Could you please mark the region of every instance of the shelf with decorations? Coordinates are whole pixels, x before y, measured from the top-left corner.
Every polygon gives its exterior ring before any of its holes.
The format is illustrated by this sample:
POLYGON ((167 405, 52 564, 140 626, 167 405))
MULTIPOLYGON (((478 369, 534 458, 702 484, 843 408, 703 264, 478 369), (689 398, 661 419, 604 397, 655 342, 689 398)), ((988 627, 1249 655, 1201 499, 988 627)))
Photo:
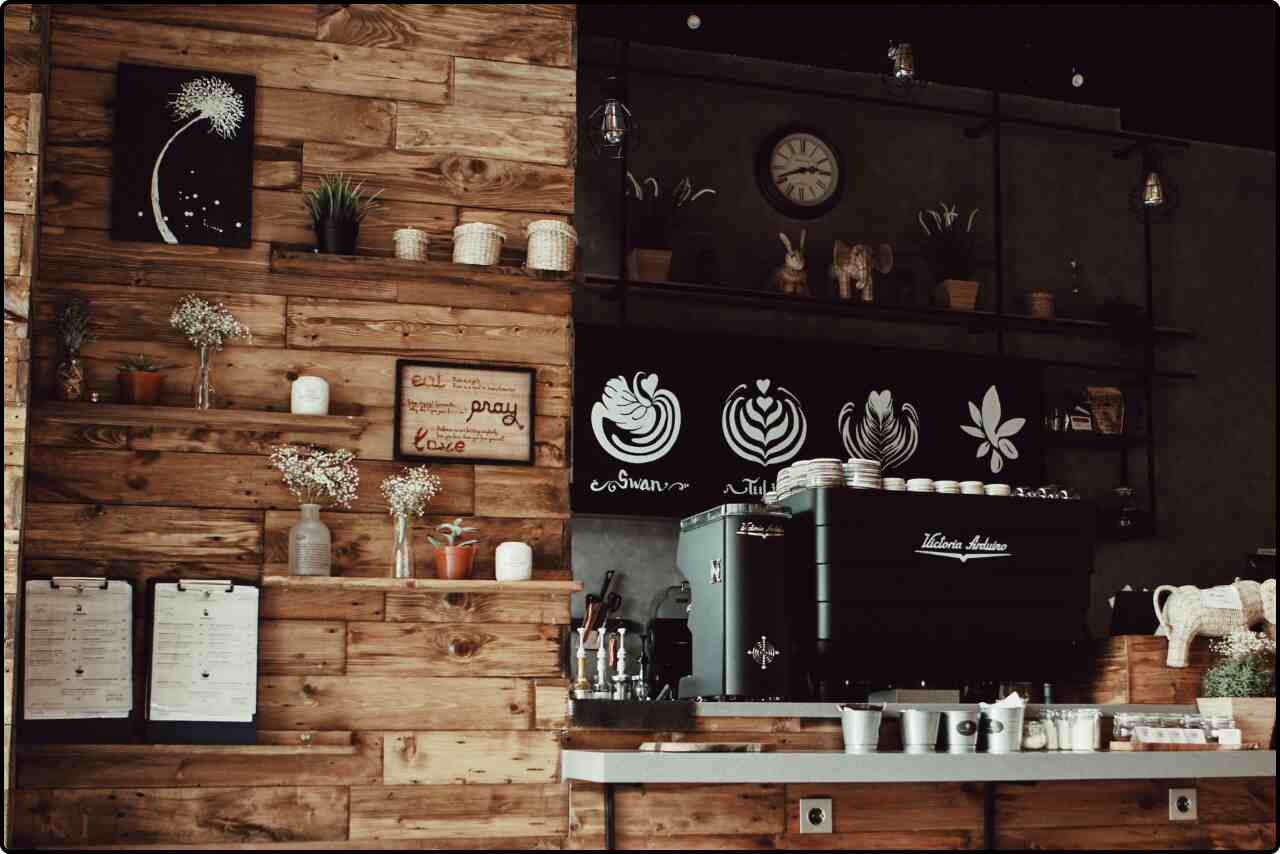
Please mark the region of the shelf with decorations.
POLYGON ((286 412, 233 409, 201 409, 192 407, 76 402, 43 401, 33 405, 33 419, 50 423, 148 428, 153 427, 228 429, 247 431, 322 433, 358 436, 366 430, 370 422, 366 417, 340 415, 298 415, 286 412))

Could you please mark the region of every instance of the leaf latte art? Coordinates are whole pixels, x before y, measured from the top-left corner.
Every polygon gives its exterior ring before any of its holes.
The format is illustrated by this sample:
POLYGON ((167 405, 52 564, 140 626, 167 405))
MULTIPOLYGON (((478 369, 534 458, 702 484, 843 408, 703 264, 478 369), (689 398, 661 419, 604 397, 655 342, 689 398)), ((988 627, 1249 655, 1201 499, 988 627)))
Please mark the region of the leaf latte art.
POLYGON ((779 387, 770 395, 771 380, 760 379, 755 382, 754 392, 744 383, 736 387, 727 398, 722 410, 722 431, 726 442, 732 451, 741 458, 767 466, 788 461, 798 454, 807 436, 807 421, 798 398, 786 388, 779 387))
POLYGON ((665 456, 675 445, 681 428, 681 411, 678 399, 670 390, 658 388, 659 376, 655 373, 636 372, 630 386, 622 375, 607 381, 601 399, 594 404, 591 413, 592 430, 601 448, 616 459, 633 463, 653 462, 665 456))

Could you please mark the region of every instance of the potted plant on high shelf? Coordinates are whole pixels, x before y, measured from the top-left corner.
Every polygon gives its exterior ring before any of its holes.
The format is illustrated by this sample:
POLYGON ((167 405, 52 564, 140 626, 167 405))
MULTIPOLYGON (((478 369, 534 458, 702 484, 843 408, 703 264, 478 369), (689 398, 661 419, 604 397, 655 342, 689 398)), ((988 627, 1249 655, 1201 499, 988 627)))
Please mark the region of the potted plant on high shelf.
POLYGON ((316 187, 304 191, 304 204, 312 218, 319 251, 323 253, 350 255, 355 253, 360 226, 370 211, 378 207, 377 197, 384 191, 378 191, 370 195, 363 190, 363 182, 353 184, 350 177, 340 174, 321 176, 316 187))
POLYGON ((440 539, 428 535, 428 539, 434 547, 437 577, 453 580, 467 579, 471 576, 477 539, 459 541, 464 535, 478 532, 478 528, 462 526, 463 519, 459 518, 451 523, 442 523, 435 528, 444 536, 440 539))
POLYGON ((1224 638, 1209 641, 1210 650, 1218 659, 1204 675, 1203 690, 1206 696, 1197 698, 1197 708, 1202 715, 1226 716, 1234 719, 1243 743, 1257 743, 1265 750, 1272 742, 1277 711, 1276 690, 1276 641, 1265 634, 1241 629, 1224 638))
POLYGON ((89 313, 85 300, 75 297, 65 303, 58 317, 58 329, 64 352, 64 360, 58 365, 56 391, 58 399, 64 401, 82 401, 86 395, 84 366, 80 358, 81 347, 93 337, 88 333, 89 313))
POLYGON ((160 372, 177 367, 172 363, 163 362, 143 353, 133 354, 119 353, 121 360, 117 365, 117 376, 121 401, 126 404, 155 405, 160 399, 163 387, 164 374, 160 372))
POLYGON ((627 210, 628 234, 627 275, 632 279, 642 281, 666 281, 670 279, 672 260, 672 237, 688 213, 691 205, 704 195, 713 195, 717 192, 710 188, 694 190, 688 177, 682 179, 669 195, 663 196, 658 179, 650 177, 640 182, 628 171, 626 196, 629 201, 627 210))
POLYGON ((349 508, 358 495, 359 475, 354 453, 346 449, 329 450, 311 445, 284 445, 273 447, 268 460, 280 472, 287 489, 300 501, 301 519, 289 529, 288 540, 289 575, 329 576, 331 572, 331 533, 319 516, 322 503, 337 507, 349 508))
POLYGON ((425 466, 414 467, 405 467, 401 474, 387 477, 382 482, 381 489, 395 522, 395 538, 393 554, 393 578, 414 578, 414 558, 410 520, 411 516, 423 516, 428 503, 440 490, 441 480, 425 466))
POLYGON ((976 253, 972 226, 978 209, 974 209, 968 216, 963 229, 957 227, 960 217, 958 206, 942 203, 937 211, 929 209, 918 212, 918 220, 925 234, 924 254, 940 284, 941 300, 948 309, 958 311, 971 311, 975 309, 979 283, 972 278, 976 267, 976 253))

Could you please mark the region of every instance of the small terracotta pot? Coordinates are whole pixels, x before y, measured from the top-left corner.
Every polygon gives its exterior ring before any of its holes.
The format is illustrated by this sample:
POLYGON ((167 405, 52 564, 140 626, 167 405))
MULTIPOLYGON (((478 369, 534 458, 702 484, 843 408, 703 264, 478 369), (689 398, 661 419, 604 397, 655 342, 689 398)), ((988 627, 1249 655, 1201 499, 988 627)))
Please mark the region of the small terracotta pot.
POLYGON ((978 281, 949 279, 945 279, 942 283, 947 309, 955 311, 974 311, 976 306, 976 299, 979 285, 978 281))
POLYGON ((434 555, 437 577, 452 580, 462 580, 471 576, 475 550, 473 546, 444 546, 435 548, 434 555))
POLYGON ((627 257, 628 275, 631 279, 639 281, 670 281, 673 254, 671 249, 655 249, 637 248, 630 251, 627 257))
POLYGON ((154 405, 159 401, 163 385, 164 375, 159 372, 133 371, 122 371, 117 374, 121 401, 130 404, 154 405))
POLYGON ((1030 316, 1037 319, 1054 319, 1055 299, 1052 293, 1045 291, 1033 291, 1026 295, 1027 308, 1030 316))

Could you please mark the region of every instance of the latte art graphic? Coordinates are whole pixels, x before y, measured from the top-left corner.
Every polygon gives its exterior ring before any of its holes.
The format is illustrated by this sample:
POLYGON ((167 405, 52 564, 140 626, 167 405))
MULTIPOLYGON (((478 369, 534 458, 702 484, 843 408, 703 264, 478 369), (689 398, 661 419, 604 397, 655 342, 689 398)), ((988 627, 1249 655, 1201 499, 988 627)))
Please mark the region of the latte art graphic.
POLYGON ((601 448, 616 459, 632 463, 652 462, 662 458, 675 446, 681 427, 681 413, 679 401, 671 391, 658 388, 659 376, 655 373, 636 372, 629 386, 623 375, 607 381, 601 399, 592 406, 591 419, 593 432, 601 448))
POLYGON ((798 454, 807 436, 807 421, 799 400, 792 392, 780 386, 770 393, 771 379, 755 380, 754 391, 745 383, 736 387, 727 398, 722 410, 722 430, 726 443, 735 454, 744 459, 765 466, 786 462, 798 454))

